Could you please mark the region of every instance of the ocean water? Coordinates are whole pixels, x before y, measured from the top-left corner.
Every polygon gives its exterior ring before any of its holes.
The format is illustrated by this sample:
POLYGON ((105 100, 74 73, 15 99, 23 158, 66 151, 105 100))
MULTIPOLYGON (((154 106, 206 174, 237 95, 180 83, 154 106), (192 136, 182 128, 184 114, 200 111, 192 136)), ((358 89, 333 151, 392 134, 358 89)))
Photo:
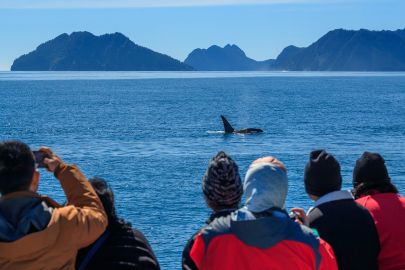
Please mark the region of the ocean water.
MULTIPOLYGON (((351 187, 351 175, 355 161, 365 150, 380 152, 385 158, 392 180, 405 195, 405 73, 262 73, 192 72, 184 73, 122 72, 1 72, 0 77, 0 139, 19 139, 25 141, 34 149, 42 145, 49 146, 67 162, 76 163, 88 177, 99 176, 108 180, 115 191, 119 214, 145 233, 151 243, 163 269, 180 269, 181 251, 188 238, 202 225, 209 214, 201 194, 201 179, 210 157, 220 150, 224 150, 236 160, 243 176, 251 160, 266 155, 274 155, 287 165, 289 180, 288 208, 296 206, 308 208, 311 204, 303 189, 303 172, 310 150, 324 147, 336 156, 341 163, 345 189, 351 187), (220 114, 225 115, 235 128, 254 127, 261 128, 266 132, 256 135, 223 135, 220 114)), ((41 192, 64 202, 63 193, 57 181, 44 170, 41 174, 41 192)))

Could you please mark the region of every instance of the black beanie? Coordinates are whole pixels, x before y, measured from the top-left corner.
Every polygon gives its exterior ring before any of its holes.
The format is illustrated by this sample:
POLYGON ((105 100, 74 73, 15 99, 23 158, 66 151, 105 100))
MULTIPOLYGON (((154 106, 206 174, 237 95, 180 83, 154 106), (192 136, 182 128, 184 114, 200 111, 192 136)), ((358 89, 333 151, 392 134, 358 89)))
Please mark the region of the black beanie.
POLYGON ((353 173, 353 186, 355 187, 362 183, 371 184, 379 184, 390 183, 390 178, 387 169, 385 165, 385 161, 381 155, 377 153, 364 152, 362 156, 357 160, 353 173))
POLYGON ((305 168, 304 179, 306 192, 311 195, 319 196, 320 197, 328 193, 339 190, 341 189, 342 181, 340 170, 340 166, 338 162, 332 155, 328 153, 324 150, 315 150, 310 153, 310 158, 305 168))

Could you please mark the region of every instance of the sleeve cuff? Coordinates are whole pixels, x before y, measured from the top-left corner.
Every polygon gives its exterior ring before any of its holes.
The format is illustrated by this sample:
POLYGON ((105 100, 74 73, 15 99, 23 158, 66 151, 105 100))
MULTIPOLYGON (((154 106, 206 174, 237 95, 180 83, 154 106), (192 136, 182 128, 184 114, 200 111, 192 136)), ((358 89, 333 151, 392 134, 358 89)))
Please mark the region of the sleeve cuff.
POLYGON ((55 168, 54 175, 57 179, 58 177, 58 176, 62 171, 64 169, 68 166, 67 165, 63 163, 60 163, 56 169, 55 168))

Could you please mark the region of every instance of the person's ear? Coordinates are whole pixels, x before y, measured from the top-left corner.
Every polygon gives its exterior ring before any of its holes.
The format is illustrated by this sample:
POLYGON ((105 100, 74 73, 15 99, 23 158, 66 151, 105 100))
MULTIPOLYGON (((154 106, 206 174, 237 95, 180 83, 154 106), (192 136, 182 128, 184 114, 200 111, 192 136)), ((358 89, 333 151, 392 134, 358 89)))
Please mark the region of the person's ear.
POLYGON ((321 197, 313 195, 312 194, 308 194, 309 198, 314 201, 316 201, 321 197))
POLYGON ((39 187, 39 183, 40 175, 39 171, 35 170, 33 175, 29 190, 33 192, 37 192, 39 187))

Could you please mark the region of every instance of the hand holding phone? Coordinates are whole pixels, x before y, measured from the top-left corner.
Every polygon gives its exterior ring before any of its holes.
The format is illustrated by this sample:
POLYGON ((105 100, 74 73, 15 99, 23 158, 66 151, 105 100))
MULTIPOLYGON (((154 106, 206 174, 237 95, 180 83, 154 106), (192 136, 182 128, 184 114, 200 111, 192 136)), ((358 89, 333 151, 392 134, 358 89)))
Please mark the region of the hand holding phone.
POLYGON ((45 152, 41 151, 33 151, 34 156, 35 160, 35 164, 36 163, 38 168, 44 168, 46 167, 44 163, 44 159, 50 156, 45 152))
POLYGON ((46 168, 47 171, 51 172, 55 172, 56 169, 63 164, 64 164, 63 160, 58 156, 55 154, 53 152, 50 148, 42 146, 38 151, 33 151, 35 152, 39 152, 39 153, 35 155, 38 155, 38 159, 35 160, 37 160, 38 168, 46 168))
POLYGON ((290 214, 289 213, 290 218, 294 220, 294 221, 304 225, 308 225, 308 219, 305 212, 302 208, 292 208, 290 214))

